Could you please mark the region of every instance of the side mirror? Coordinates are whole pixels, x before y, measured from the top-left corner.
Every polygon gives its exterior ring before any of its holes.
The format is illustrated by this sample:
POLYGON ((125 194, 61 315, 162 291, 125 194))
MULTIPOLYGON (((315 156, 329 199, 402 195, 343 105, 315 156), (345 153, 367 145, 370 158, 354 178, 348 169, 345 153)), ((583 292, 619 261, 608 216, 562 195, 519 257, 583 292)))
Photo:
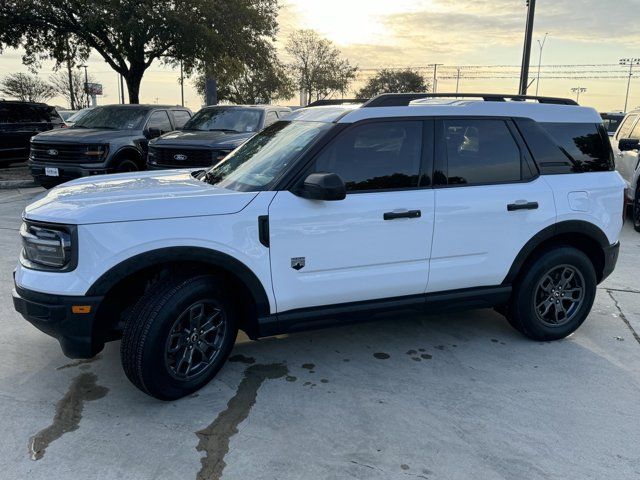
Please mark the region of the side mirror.
POLYGON ((622 139, 620 139, 619 142, 618 147, 620 151, 629 151, 636 150, 640 149, 640 140, 636 139, 626 138, 622 139))
POLYGON ((150 138, 156 138, 162 135, 163 131, 159 128, 153 127, 149 127, 147 130, 147 136, 150 138))
POLYGON ((344 183, 340 177, 334 173, 313 173, 306 178, 302 187, 298 192, 298 195, 304 198, 315 200, 328 200, 326 201, 343 200, 346 196, 346 188, 344 183))

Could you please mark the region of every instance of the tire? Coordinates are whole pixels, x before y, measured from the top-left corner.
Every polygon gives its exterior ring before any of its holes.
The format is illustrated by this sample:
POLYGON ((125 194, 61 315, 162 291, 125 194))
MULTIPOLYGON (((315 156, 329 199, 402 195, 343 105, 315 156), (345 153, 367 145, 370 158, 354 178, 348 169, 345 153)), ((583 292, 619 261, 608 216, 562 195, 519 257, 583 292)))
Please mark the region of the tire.
POLYGON ((121 347, 121 361, 125 374, 134 385, 147 394, 162 400, 174 400, 193 393, 208 383, 222 367, 233 347, 237 333, 237 328, 233 306, 225 292, 222 281, 215 276, 204 275, 183 279, 170 279, 149 289, 134 306, 124 329, 121 347), (196 331, 186 326, 202 312, 200 327, 210 328, 210 333, 201 334, 203 330, 196 331), (214 329, 214 324, 220 324, 214 329), (209 357, 207 362, 205 354, 209 357))
POLYGON ((633 226, 636 231, 640 233, 640 185, 637 185, 634 200, 632 206, 632 212, 633 226))
POLYGON ((565 338, 579 328, 589 314, 595 298, 597 280, 593 264, 583 252, 569 246, 561 246, 546 251, 525 265, 526 272, 515 284, 507 315, 509 322, 514 328, 533 340, 548 341, 565 338))
POLYGON ((115 168, 115 173, 135 172, 141 170, 138 164, 134 160, 125 158, 125 159, 119 161, 115 168))

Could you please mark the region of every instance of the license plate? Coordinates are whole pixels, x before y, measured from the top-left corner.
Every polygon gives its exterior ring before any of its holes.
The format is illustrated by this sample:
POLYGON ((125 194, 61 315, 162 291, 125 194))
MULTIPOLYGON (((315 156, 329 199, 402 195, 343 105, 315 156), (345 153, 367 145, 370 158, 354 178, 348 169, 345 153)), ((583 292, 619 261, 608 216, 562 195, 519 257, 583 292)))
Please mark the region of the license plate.
POLYGON ((59 170, 58 168, 50 167, 45 167, 45 175, 47 176, 51 176, 58 177, 59 175, 59 170))

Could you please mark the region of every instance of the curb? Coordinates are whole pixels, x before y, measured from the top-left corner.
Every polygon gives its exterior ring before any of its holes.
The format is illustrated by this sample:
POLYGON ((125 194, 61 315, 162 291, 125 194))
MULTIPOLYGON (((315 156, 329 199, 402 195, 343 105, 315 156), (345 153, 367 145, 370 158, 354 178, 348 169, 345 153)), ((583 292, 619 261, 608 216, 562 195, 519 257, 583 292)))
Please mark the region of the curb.
POLYGON ((15 189, 35 187, 39 186, 32 180, 0 180, 0 190, 7 189, 15 189))

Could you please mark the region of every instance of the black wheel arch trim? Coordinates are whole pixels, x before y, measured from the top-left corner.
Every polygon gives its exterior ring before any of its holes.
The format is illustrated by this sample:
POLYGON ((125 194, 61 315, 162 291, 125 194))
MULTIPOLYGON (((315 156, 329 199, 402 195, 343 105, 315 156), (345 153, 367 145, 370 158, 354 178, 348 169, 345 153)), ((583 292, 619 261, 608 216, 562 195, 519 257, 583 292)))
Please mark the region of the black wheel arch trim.
POLYGON ((526 261, 536 248, 546 241, 556 236, 564 234, 579 234, 584 235, 597 242, 604 252, 608 250, 611 246, 609 241, 606 235, 599 227, 592 223, 580 220, 569 220, 550 225, 536 234, 525 244, 516 257, 508 273, 502 283, 502 285, 511 285, 526 261))
POLYGON ((243 263, 229 255, 215 250, 201 247, 188 247, 167 247, 148 251, 131 257, 116 265, 100 276, 87 291, 85 295, 90 296, 106 295, 109 290, 122 280, 135 273, 152 266, 176 261, 181 262, 199 262, 227 270, 243 282, 253 296, 259 316, 266 316, 270 314, 270 303, 264 287, 256 275, 243 263))
POLYGON ((108 163, 108 166, 115 167, 118 162, 128 153, 136 156, 135 160, 140 160, 141 164, 145 162, 145 156, 143 152, 138 148, 134 145, 122 145, 115 150, 110 156, 108 163))

